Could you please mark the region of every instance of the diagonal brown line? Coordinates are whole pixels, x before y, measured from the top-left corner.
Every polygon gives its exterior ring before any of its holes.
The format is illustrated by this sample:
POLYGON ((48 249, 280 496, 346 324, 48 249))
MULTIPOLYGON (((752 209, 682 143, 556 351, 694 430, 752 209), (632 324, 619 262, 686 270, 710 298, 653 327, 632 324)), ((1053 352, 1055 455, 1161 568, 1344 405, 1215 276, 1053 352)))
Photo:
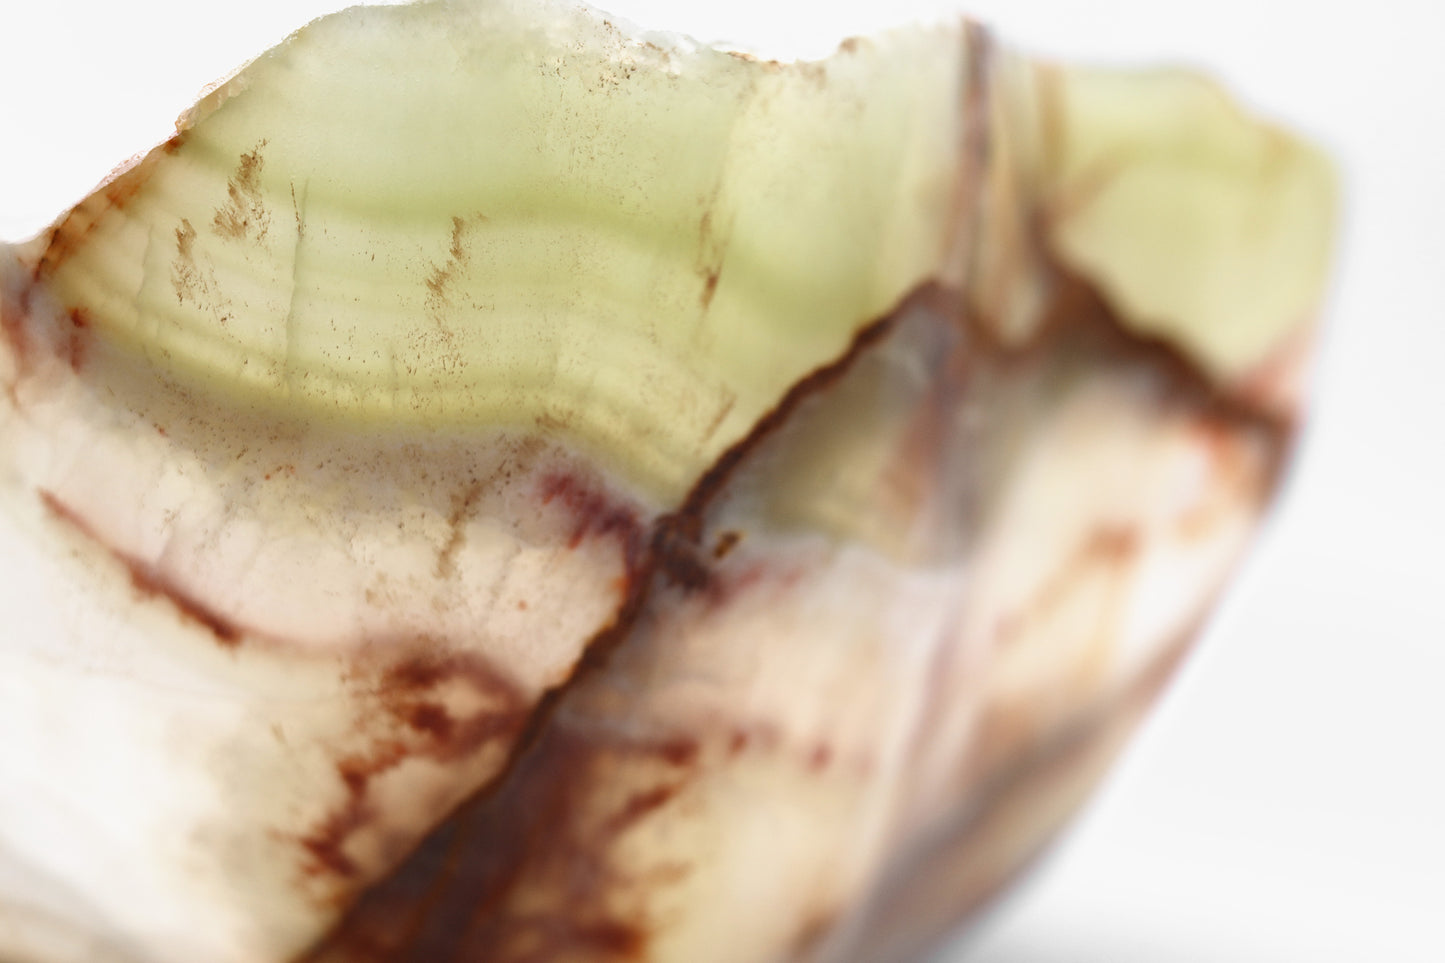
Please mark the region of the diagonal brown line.
MULTIPOLYGON (((794 384, 745 436, 724 451, 698 478, 677 510, 656 518, 644 545, 629 547, 627 594, 609 624, 591 637, 568 679, 545 693, 530 716, 501 772, 432 830, 393 872, 366 890, 319 943, 300 957, 298 963, 313 963, 372 958, 365 924, 374 902, 394 887, 414 892, 410 917, 389 960, 425 961, 431 963, 449 959, 469 921, 485 913, 488 899, 475 903, 457 899, 467 835, 477 822, 465 817, 502 792, 522 762, 533 751, 565 698, 583 681, 604 668, 642 614, 658 576, 685 587, 698 587, 706 581, 705 563, 698 557, 703 515, 748 455, 767 437, 784 425, 801 404, 839 380, 861 355, 884 338, 902 315, 916 304, 938 300, 940 293, 936 285, 924 284, 908 295, 897 308, 859 330, 840 357, 818 368, 794 384)), ((494 901, 507 892, 507 879, 492 888, 494 901)))

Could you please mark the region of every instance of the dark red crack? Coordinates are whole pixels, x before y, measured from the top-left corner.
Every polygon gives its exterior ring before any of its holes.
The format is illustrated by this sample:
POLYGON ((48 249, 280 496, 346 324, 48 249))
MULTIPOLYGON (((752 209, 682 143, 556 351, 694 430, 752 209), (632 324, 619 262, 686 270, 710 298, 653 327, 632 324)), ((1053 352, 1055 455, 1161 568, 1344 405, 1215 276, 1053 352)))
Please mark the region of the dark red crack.
POLYGON ((84 518, 52 492, 42 489, 38 493, 42 503, 49 513, 103 548, 126 568, 133 586, 140 595, 166 600, 181 618, 205 628, 223 647, 232 648, 239 644, 244 634, 242 627, 210 606, 150 564, 119 551, 108 545, 84 518))
POLYGON ((631 795, 597 827, 573 818, 578 803, 567 787, 585 782, 583 772, 618 754, 648 754, 669 770, 686 771, 694 765, 700 747, 689 739, 639 747, 566 733, 553 723, 558 707, 581 682, 603 670, 642 614, 659 579, 689 591, 707 586, 710 553, 701 543, 705 513, 749 454, 783 425, 805 400, 832 386, 919 298, 933 299, 935 288, 926 285, 887 315, 861 329, 841 355, 795 383, 769 412, 701 474, 676 511, 656 518, 645 541, 634 538, 638 520, 568 475, 544 481, 543 500, 561 500, 578 520, 572 543, 593 534, 622 534, 628 553, 626 593, 611 622, 588 642, 569 679, 543 695, 518 738, 504 770, 445 820, 388 876, 366 891, 321 942, 301 959, 313 963, 473 960, 541 962, 584 950, 599 959, 640 959, 649 938, 628 915, 610 912, 608 894, 619 886, 604 866, 610 840, 680 791, 675 773, 631 795), (523 872, 553 872, 566 900, 565 911, 522 919, 499 909, 523 872), (551 831, 583 832, 585 837, 547 847, 566 868, 530 867, 527 854, 543 849, 532 842, 551 831), (535 773, 572 773, 568 779, 535 778, 535 773))
POLYGON ((1288 463, 1299 431, 1294 419, 1256 401, 1248 392, 1217 381, 1179 345, 1165 337, 1139 331, 1127 325, 1094 283, 1051 260, 1046 266, 1052 277, 1053 297, 1039 325, 1022 344, 1009 344, 998 339, 996 326, 978 317, 969 318, 970 335, 979 354, 1002 376, 1037 361, 1041 356, 1071 352, 1087 353, 1116 367, 1148 373, 1153 377, 1159 403, 1189 410, 1203 423, 1230 430, 1251 433, 1264 439, 1270 456, 1264 480, 1264 491, 1274 491, 1284 468, 1288 463))
MULTIPOLYGON (((999 344, 988 325, 968 316, 958 295, 933 283, 921 285, 884 317, 861 329, 841 356, 798 381, 767 414, 699 476, 677 510, 659 517, 642 536, 635 516, 621 517, 602 496, 559 477, 546 486, 543 497, 562 500, 579 519, 573 542, 592 534, 622 534, 630 548, 626 590, 612 621, 589 641, 568 680, 545 694, 528 720, 503 771, 431 832, 391 875, 369 888, 304 960, 308 963, 427 961, 545 961, 577 955, 599 960, 640 959, 648 945, 645 910, 612 901, 637 881, 615 878, 605 855, 618 834, 675 798, 698 744, 641 747, 621 745, 615 735, 578 732, 558 722, 557 713, 576 686, 604 670, 646 609, 659 583, 687 593, 708 588, 715 554, 726 555, 732 541, 724 534, 716 545, 704 545, 705 516, 752 453, 791 419, 804 402, 826 391, 908 314, 923 309, 935 323, 959 323, 967 334, 960 343, 961 367, 940 373, 945 378, 973 379, 984 364, 997 376, 1074 356, 1153 375, 1162 403, 1178 404, 1208 420, 1284 438, 1289 427, 1222 390, 1173 345, 1126 329, 1090 284, 1060 272, 1053 306, 1033 339, 1022 345, 999 344), (662 759, 678 771, 631 792, 599 824, 586 797, 575 797, 602 761, 637 752, 662 759), (553 909, 521 918, 507 895, 524 882, 558 897, 553 909)), ((824 746, 807 758, 810 766, 823 768, 833 761, 824 746)), ((746 750, 750 739, 744 733, 729 746, 733 753, 746 750)))

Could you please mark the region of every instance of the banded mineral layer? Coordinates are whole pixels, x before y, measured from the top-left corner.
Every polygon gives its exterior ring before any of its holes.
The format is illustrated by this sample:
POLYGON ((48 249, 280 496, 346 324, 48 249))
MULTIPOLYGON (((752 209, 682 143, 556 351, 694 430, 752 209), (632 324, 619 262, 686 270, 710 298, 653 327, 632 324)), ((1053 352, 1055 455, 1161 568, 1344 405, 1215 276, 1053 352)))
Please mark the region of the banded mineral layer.
POLYGON ((538 0, 473 0, 351 10, 314 22, 204 96, 166 142, 126 166, 34 240, 0 250, 0 540, 31 588, 7 602, 0 666, 0 957, 37 963, 901 960, 925 947, 1028 863, 1092 786, 1185 650, 1268 505, 1300 416, 1303 372, 1333 227, 1332 172, 1311 147, 1243 114, 1212 84, 1189 73, 1074 69, 1020 58, 971 23, 850 40, 821 62, 777 63, 639 30, 587 8, 538 0))

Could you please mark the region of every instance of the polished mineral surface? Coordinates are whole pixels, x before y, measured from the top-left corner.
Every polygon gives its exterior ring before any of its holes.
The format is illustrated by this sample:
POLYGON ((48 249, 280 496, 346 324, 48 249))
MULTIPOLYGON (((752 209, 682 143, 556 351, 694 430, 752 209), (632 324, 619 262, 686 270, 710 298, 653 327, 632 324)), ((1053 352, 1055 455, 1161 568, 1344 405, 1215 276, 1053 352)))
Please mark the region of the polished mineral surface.
POLYGON ((1049 840, 1109 762, 1207 614, 1274 491, 1301 409, 1301 378, 1331 235, 1333 177, 1311 147, 1243 115, 1211 84, 1184 72, 1120 73, 1028 62, 969 24, 848 41, 825 61, 780 64, 638 30, 581 6, 508 0, 353 9, 315 22, 238 72, 182 117, 174 137, 120 171, 33 241, 0 249, 0 541, 26 572, 0 599, 0 957, 36 963, 898 960, 918 952, 1003 884, 1049 840))

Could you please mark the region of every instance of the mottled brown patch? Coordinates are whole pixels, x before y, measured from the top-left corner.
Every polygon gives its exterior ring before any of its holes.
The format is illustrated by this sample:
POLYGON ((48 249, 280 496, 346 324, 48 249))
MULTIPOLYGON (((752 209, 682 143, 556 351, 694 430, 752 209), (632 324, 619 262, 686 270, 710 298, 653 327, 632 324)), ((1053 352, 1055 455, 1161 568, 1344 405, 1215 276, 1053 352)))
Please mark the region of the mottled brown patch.
POLYGON ((683 516, 668 518, 656 529, 652 543, 652 556, 655 572, 669 584, 690 591, 699 591, 707 589, 713 577, 699 544, 700 538, 695 519, 683 516))
POLYGON ((393 742, 381 747, 370 758, 346 757, 337 764, 338 774, 347 792, 346 800, 342 807, 323 821, 299 841, 309 858, 303 870, 312 876, 324 873, 345 877, 354 876, 360 868, 346 850, 346 844, 353 834, 365 827, 375 817, 366 795, 369 785, 374 777, 396 766, 407 755, 400 743, 393 742))
POLYGON ((645 897, 659 886, 674 885, 687 876, 687 867, 673 865, 630 867, 619 857, 618 844, 648 818, 673 804, 694 774, 698 752, 685 741, 649 743, 569 726, 551 726, 496 792, 469 801, 383 884, 369 891, 348 916, 348 922, 306 957, 314 963, 485 960, 491 963, 530 963, 566 959, 614 963, 644 959, 656 922, 647 912, 645 897), (617 795, 619 781, 632 791, 617 795))
POLYGON ((385 813, 379 811, 370 794, 373 781, 409 759, 422 758, 447 763, 471 756, 493 741, 514 738, 526 723, 528 700, 519 688, 481 656, 432 652, 436 644, 422 638, 408 644, 419 652, 388 666, 374 682, 373 696, 381 715, 395 722, 391 732, 366 751, 348 754, 337 762, 337 775, 346 792, 342 804, 297 840, 306 856, 301 868, 307 876, 327 875, 348 878, 357 876, 362 869, 347 849, 353 838, 361 832, 384 827, 385 813), (459 686, 465 689, 480 705, 471 715, 454 717, 444 703, 451 688, 459 686))
POLYGON ((427 737, 419 752, 439 761, 449 761, 468 755, 497 738, 514 736, 524 724, 530 700, 505 674, 482 657, 474 654, 432 654, 424 651, 437 645, 421 645, 423 651, 390 666, 381 677, 376 695, 383 709, 410 729, 427 737), (451 685, 463 687, 482 704, 474 714, 460 718, 451 716, 440 702, 451 685))
POLYGON ((240 155, 235 171, 228 180, 226 201, 214 213, 212 228, 222 238, 237 240, 249 238, 260 242, 267 234, 270 224, 270 215, 265 206, 259 178, 265 163, 261 152, 267 143, 264 139, 250 151, 240 155))
POLYGON ((416 731, 424 734, 435 741, 442 742, 448 740, 455 730, 455 721, 442 706, 429 703, 420 703, 406 708, 400 714, 406 725, 416 731))

